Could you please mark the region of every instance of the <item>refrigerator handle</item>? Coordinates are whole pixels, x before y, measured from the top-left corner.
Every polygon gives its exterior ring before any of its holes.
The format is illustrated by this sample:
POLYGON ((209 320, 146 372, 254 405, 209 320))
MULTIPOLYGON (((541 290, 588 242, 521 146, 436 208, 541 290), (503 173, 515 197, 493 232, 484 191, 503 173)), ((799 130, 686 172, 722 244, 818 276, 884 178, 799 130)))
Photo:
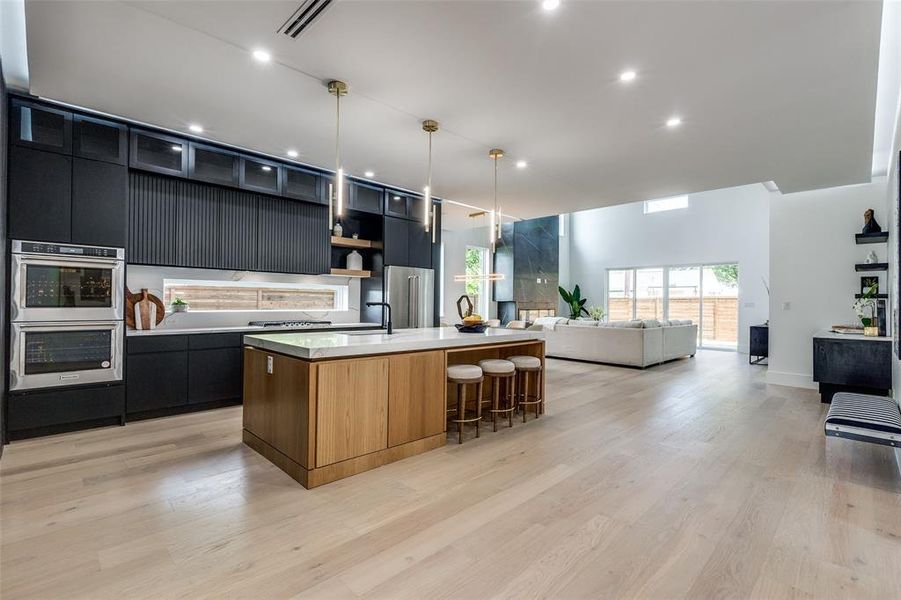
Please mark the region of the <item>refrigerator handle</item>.
POLYGON ((412 309, 413 287, 413 280, 414 276, 410 275, 407 280, 408 281, 407 300, 407 327, 411 326, 412 322, 412 309))
POLYGON ((420 296, 420 278, 417 274, 414 277, 414 300, 415 312, 414 317, 415 327, 421 327, 420 320, 420 308, 419 304, 420 296))

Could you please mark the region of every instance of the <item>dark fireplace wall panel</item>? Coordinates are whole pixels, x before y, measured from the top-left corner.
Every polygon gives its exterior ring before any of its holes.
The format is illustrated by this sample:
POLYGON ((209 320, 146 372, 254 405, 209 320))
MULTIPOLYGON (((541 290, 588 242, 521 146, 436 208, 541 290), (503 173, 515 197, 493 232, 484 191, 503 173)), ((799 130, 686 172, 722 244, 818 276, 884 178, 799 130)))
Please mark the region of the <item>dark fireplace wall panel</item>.
POLYGON ((542 309, 556 308, 557 304, 559 273, 559 217, 553 216, 516 222, 514 226, 513 297, 518 309, 542 309))
POLYGON ((129 263, 154 265, 293 273, 321 274, 329 272, 330 258, 329 233, 327 227, 327 206, 139 172, 131 172, 129 176, 129 242, 126 258, 129 263))
POLYGON ((494 273, 503 274, 504 278, 493 283, 493 300, 497 302, 512 302, 514 298, 514 223, 503 223, 501 229, 501 236, 497 243, 494 259, 494 273))

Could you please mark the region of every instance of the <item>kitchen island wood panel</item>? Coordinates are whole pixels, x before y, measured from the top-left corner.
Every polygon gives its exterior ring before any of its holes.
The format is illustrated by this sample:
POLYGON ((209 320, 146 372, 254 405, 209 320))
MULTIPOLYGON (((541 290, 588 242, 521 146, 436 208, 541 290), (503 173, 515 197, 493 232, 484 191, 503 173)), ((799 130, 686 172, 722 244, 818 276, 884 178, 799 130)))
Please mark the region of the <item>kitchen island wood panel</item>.
POLYGON ((443 397, 445 388, 445 354, 442 350, 398 355, 391 358, 389 378, 388 427, 388 446, 392 447, 415 440, 442 433, 445 429, 446 413, 445 404, 440 402, 428 402, 423 399, 443 397))
POLYGON ((387 444, 388 380, 388 358, 336 361, 318 365, 316 448, 316 468, 385 449, 387 444), (360 381, 365 385, 355 385, 360 381))
POLYGON ((245 336, 243 441, 308 489, 443 446, 446 441, 446 364, 516 354, 532 354, 544 359, 544 342, 532 332, 461 336, 456 331, 406 330, 399 334, 266 334, 245 336), (326 355, 321 359, 308 359, 309 354, 326 355))

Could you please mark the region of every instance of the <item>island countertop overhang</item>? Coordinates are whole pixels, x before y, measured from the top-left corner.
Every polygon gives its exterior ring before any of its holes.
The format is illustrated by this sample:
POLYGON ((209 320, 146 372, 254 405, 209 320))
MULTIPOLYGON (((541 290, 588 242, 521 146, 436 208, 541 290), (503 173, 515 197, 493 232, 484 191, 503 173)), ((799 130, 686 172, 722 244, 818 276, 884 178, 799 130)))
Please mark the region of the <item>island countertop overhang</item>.
POLYGON ((390 336, 385 333, 371 332, 359 334, 311 332, 244 335, 244 345, 310 361, 363 356, 470 347, 519 342, 544 340, 543 332, 534 330, 489 329, 483 333, 460 333, 453 327, 397 330, 390 336))

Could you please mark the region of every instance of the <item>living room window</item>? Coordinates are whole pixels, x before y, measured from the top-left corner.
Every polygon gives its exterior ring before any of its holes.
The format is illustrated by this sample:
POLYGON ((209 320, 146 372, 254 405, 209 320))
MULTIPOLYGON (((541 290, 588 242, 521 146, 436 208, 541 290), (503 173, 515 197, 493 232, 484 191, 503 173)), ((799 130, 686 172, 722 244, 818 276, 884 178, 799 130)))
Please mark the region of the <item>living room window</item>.
POLYGON ((705 347, 736 349, 738 336, 738 310, 739 304, 738 265, 734 263, 719 264, 672 266, 644 268, 612 269, 607 270, 607 312, 609 320, 651 319, 666 320, 674 319, 683 320, 689 319, 699 325, 699 344, 705 347))
POLYGON ((489 313, 489 295, 488 290, 489 282, 488 278, 489 270, 489 253, 486 247, 466 246, 465 271, 466 276, 465 289, 466 293, 472 300, 477 313, 487 320, 489 313))

